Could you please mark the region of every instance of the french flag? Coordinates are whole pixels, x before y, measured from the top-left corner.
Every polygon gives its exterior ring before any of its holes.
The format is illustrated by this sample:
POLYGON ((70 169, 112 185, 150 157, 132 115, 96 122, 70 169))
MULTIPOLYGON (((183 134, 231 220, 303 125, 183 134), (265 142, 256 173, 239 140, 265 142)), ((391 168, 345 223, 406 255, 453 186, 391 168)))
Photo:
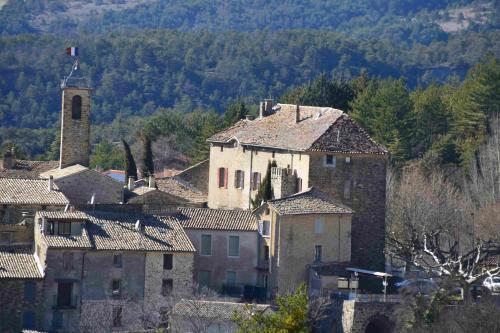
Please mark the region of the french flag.
POLYGON ((66 54, 70 56, 74 57, 78 56, 78 47, 69 47, 67 48, 66 49, 66 54))

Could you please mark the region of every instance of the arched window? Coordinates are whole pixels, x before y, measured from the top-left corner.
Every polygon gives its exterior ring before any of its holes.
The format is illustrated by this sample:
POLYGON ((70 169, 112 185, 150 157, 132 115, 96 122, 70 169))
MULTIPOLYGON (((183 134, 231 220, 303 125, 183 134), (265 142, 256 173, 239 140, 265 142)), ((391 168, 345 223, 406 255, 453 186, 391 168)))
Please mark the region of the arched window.
POLYGON ((77 95, 75 95, 72 99, 72 119, 79 120, 81 119, 82 104, 82 100, 81 96, 77 95))

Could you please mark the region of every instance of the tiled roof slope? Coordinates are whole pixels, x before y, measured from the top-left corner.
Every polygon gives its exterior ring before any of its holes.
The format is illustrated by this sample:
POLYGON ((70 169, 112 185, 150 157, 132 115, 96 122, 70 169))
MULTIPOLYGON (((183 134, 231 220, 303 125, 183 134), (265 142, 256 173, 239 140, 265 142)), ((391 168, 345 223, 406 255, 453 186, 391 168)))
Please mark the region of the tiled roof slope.
POLYGON ((174 305, 173 314, 180 317, 189 317, 198 316, 202 318, 217 318, 220 320, 232 320, 235 312, 237 312, 245 317, 250 317, 253 311, 258 311, 263 313, 267 311, 271 312, 272 310, 271 305, 267 304, 253 304, 250 309, 247 308, 247 304, 243 303, 226 302, 220 301, 196 300, 187 300, 183 299, 174 305))
POLYGON ((54 179, 59 179, 88 170, 90 170, 88 168, 78 164, 60 169, 60 168, 49 170, 41 174, 40 173, 41 178, 48 178, 52 175, 54 179))
POLYGON ((69 201, 62 192, 58 191, 56 184, 51 192, 48 189, 48 181, 39 179, 18 179, 0 178, 0 204, 16 204, 51 205, 65 205, 69 203, 69 201))
POLYGON ((340 110, 326 107, 300 106, 300 121, 296 124, 296 105, 286 104, 277 104, 273 109, 274 113, 260 119, 250 120, 241 120, 231 127, 210 137, 207 141, 212 142, 229 142, 235 138, 240 144, 301 151, 325 151, 351 153, 387 154, 387 150, 382 146, 374 142, 356 123, 340 110))
POLYGON ((29 178, 34 179, 39 178, 40 174, 47 171, 59 167, 59 161, 37 161, 21 160, 17 160, 16 164, 13 168, 5 169, 0 167, 0 178, 29 178))
POLYGON ((195 249, 180 224, 175 217, 158 217, 150 215, 123 213, 99 212, 58 212, 57 214, 40 212, 39 217, 45 216, 56 219, 66 219, 85 220, 86 222, 81 236, 64 236, 44 235, 50 247, 62 247, 91 248, 97 250, 120 250, 143 251, 188 252, 194 252, 195 249), (135 224, 139 219, 141 226, 141 231, 135 230, 135 224))
POLYGON ((314 188, 310 188, 307 190, 284 198, 267 201, 268 205, 277 210, 279 214, 284 215, 320 214, 352 214, 353 212, 351 209, 332 199, 326 194, 314 188))
POLYGON ((221 230, 244 231, 256 231, 258 228, 258 223, 256 217, 251 211, 239 210, 216 209, 202 208, 182 208, 179 215, 177 217, 184 228, 189 229, 200 229, 221 230))
POLYGON ((156 185, 159 190, 167 193, 171 195, 179 197, 188 201, 192 203, 204 203, 208 201, 207 196, 185 181, 178 179, 174 177, 164 177, 156 180, 156 185))
POLYGON ((33 252, 30 246, 10 246, 8 247, 0 247, 0 279, 37 279, 44 278, 38 266, 33 252))

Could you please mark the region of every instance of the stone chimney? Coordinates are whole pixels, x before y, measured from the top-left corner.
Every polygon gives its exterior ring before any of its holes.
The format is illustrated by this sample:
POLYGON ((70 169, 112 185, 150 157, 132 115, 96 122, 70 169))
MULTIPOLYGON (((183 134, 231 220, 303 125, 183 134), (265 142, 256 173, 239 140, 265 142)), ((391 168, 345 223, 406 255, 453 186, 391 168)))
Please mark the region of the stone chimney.
POLYGON ((261 119, 271 114, 272 112, 273 103, 273 99, 264 99, 264 101, 261 101, 259 107, 259 119, 261 119))
POLYGON ((155 180, 154 176, 149 176, 148 181, 148 187, 151 188, 155 188, 155 180))
POLYGON ((298 103, 296 106, 295 118, 295 122, 298 123, 300 122, 300 106, 298 103))
POLYGON ((133 191, 135 186, 134 182, 134 178, 132 177, 128 177, 128 184, 127 186, 128 190, 133 191))
POLYGON ((48 184, 48 191, 50 192, 54 190, 54 179, 52 175, 50 177, 49 175, 48 184))
POLYGON ((1 166, 3 169, 13 169, 16 164, 15 150, 13 147, 9 152, 9 150, 4 153, 2 161, 1 166))
POLYGON ((278 199, 294 194, 295 192, 296 177, 291 171, 290 169, 284 168, 273 167, 271 170, 271 186, 273 195, 273 199, 278 199))

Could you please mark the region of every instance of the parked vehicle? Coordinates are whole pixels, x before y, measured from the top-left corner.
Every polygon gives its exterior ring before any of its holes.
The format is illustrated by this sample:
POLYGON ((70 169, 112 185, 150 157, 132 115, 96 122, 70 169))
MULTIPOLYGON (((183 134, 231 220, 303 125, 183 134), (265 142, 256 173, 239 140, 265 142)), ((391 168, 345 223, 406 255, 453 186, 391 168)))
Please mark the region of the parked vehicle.
POLYGON ((500 276, 495 276, 491 277, 492 276, 488 277, 483 281, 483 286, 491 292, 493 293, 497 293, 500 292, 500 276))

